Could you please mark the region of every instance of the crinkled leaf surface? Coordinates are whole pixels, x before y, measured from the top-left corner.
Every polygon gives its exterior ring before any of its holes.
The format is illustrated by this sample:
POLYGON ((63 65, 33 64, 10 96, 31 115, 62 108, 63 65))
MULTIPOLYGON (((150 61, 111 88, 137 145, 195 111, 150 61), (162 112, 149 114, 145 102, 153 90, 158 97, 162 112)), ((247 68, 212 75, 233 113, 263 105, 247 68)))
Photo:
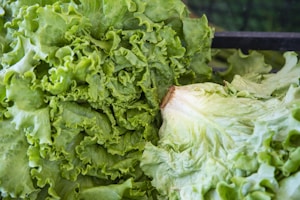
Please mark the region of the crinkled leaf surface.
POLYGON ((11 1, 1 0, 0 5, 0 114, 1 159, 5 161, 5 165, 0 165, 0 194, 6 198, 53 199, 72 199, 96 197, 105 194, 115 199, 152 199, 155 193, 149 179, 141 170, 139 164, 146 141, 156 143, 158 139, 158 129, 161 124, 159 113, 159 106, 169 87, 174 84, 192 83, 199 80, 203 81, 211 79, 211 71, 207 64, 210 58, 210 45, 212 37, 212 31, 205 16, 199 19, 189 19, 189 12, 180 0, 156 1, 125 0, 115 1, 81 0, 77 1, 63 0, 52 1, 31 0, 11 1))

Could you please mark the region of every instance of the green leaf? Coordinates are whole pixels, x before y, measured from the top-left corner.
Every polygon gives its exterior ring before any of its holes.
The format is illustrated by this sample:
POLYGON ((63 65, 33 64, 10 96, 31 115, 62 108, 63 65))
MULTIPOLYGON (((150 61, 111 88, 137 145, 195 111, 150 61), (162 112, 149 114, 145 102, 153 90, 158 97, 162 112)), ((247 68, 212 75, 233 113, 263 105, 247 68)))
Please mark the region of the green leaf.
POLYGON ((239 50, 240 51, 236 51, 228 58, 229 68, 224 72, 220 72, 220 75, 226 80, 230 82, 231 82, 235 75, 245 76, 251 76, 267 74, 271 71, 272 68, 273 67, 265 63, 264 56, 258 52, 256 51, 251 51, 249 55, 244 54, 239 50))
POLYGON ((9 197, 14 198, 18 197, 23 198, 29 197, 33 200, 38 190, 34 186, 34 182, 30 174, 29 159, 26 152, 27 152, 29 146, 27 142, 24 130, 16 128, 10 119, 4 121, 0 121, 0 159, 1 163, 0 172, 0 181, 1 187, 0 192, 3 197, 9 197))
POLYGON ((124 182, 125 183, 113 185, 103 186, 96 187, 83 190, 80 196, 80 199, 95 200, 119 200, 123 199, 123 194, 130 188, 132 188, 132 181, 133 180, 129 179, 124 182))
POLYGON ((300 173, 298 172, 286 178, 281 180, 279 183, 280 187, 276 194, 276 200, 283 199, 288 199, 295 200, 299 198, 300 196, 300 184, 299 186, 300 173))

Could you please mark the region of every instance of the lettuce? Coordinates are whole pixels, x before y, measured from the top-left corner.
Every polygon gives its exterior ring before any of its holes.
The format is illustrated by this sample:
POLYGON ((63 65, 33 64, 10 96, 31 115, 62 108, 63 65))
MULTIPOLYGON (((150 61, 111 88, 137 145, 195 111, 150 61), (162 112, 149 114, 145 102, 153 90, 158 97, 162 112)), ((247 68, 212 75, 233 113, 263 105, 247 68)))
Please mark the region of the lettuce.
POLYGON ((247 55, 242 54, 240 51, 236 51, 233 55, 231 55, 228 59, 230 66, 225 72, 221 72, 221 76, 224 80, 231 81, 231 84, 238 90, 245 90, 259 98, 267 98, 271 95, 273 96, 277 96, 281 94, 281 92, 285 93, 288 87, 292 84, 299 84, 299 75, 300 71, 299 67, 294 67, 298 65, 297 53, 293 52, 286 52, 283 56, 286 62, 280 71, 275 74, 271 73, 273 67, 265 63, 263 55, 258 53, 254 51, 247 55), (231 79, 234 75, 234 80, 231 79))
POLYGON ((299 199, 300 139, 300 116, 300 88, 299 84, 300 72, 300 65, 297 58, 297 53, 287 51, 284 55, 286 62, 282 69, 276 73, 269 72, 260 54, 240 55, 236 54, 231 57, 235 64, 225 73, 229 75, 232 71, 236 74, 231 82, 225 81, 225 85, 210 82, 193 84, 182 86, 175 86, 171 88, 163 103, 161 108, 163 123, 159 131, 160 138, 157 145, 147 142, 141 161, 141 169, 152 179, 152 184, 158 191, 161 199, 212 199, 229 200, 252 199, 299 199), (254 63, 253 71, 248 69, 254 63), (234 66, 240 65, 240 69, 234 66))
POLYGON ((169 87, 175 85, 211 80, 213 71, 206 65, 210 58, 210 47, 213 30, 209 27, 205 16, 198 19, 190 19, 188 10, 180 0, 155 1, 143 0, 100 1, 92 0, 62 0, 58 1, 24 0, 1 0, 0 5, 0 156, 1 161, 0 172, 0 192, 2 199, 85 199, 110 197, 114 199, 152 199, 155 195, 155 189, 151 186, 149 178, 145 176, 139 165, 146 141, 150 141, 155 144, 158 140, 158 132, 161 122, 159 106, 169 87))

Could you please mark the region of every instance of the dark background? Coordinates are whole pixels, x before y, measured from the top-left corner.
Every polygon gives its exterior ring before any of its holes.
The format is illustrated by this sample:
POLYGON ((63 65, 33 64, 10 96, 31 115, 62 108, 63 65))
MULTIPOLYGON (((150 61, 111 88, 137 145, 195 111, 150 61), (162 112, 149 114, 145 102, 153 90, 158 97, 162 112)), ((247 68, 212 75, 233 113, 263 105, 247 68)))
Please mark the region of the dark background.
POLYGON ((183 0, 193 13, 198 16, 206 15, 210 23, 219 27, 232 31, 283 31, 300 32, 300 0, 183 0))

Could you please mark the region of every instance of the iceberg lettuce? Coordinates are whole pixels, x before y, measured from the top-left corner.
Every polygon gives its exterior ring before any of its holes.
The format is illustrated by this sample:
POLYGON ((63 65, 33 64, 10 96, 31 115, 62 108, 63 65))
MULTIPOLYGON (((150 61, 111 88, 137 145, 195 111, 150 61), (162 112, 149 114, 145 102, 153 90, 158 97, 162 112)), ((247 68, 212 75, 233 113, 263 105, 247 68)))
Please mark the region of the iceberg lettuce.
POLYGON ((52 0, 48 1, 36 0, 0 0, 0 162, 0 195, 2 199, 78 199, 105 198, 109 196, 113 199, 152 199, 155 193, 148 177, 144 175, 139 165, 145 143, 149 141, 156 143, 158 139, 158 130, 161 124, 159 106, 169 87, 174 85, 210 80, 212 76, 212 70, 207 64, 210 58, 210 47, 213 31, 208 25, 206 17, 191 19, 185 5, 179 0, 152 1, 148 0, 123 0, 119 1, 103 0, 52 0))
POLYGON ((299 199, 300 141, 300 88, 299 84, 300 72, 300 65, 297 58, 297 54, 293 52, 285 52, 286 63, 281 70, 276 73, 269 72, 259 54, 243 55, 233 55, 234 65, 225 73, 229 74, 234 71, 235 75, 230 83, 225 81, 225 85, 208 82, 172 87, 161 106, 163 123, 159 131, 160 138, 157 145, 147 142, 141 161, 141 169, 152 179, 152 184, 158 191, 161 198, 166 199, 241 200, 259 199, 263 200, 280 199, 299 199), (255 64, 252 71, 247 68, 255 64), (242 68, 234 68, 238 65, 242 68), (257 59, 261 61, 252 62, 257 59))

